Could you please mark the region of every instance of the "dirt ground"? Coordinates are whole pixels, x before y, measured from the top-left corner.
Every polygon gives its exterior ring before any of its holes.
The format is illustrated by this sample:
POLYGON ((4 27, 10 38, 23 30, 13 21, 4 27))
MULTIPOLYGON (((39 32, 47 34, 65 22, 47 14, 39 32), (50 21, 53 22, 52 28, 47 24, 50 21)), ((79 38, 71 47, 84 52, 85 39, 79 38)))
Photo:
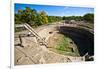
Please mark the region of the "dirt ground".
MULTIPOLYGON (((60 54, 53 51, 48 48, 47 48, 43 45, 39 45, 37 42, 36 38, 34 36, 32 37, 22 37, 22 45, 25 47, 21 47, 21 46, 17 44, 20 44, 20 41, 18 37, 16 37, 20 34, 24 34, 28 33, 28 31, 25 31, 21 32, 15 33, 15 41, 14 52, 15 50, 14 55, 15 65, 20 65, 35 64, 41 64, 56 63, 62 63, 73 62, 80 61, 84 61, 84 57, 78 57, 76 56, 72 57, 74 56, 64 55, 60 54)), ((55 48, 58 40, 58 37, 61 35, 53 35, 58 32, 57 31, 56 29, 55 31, 55 24, 54 26, 52 25, 50 26, 42 27, 38 29, 36 29, 36 31, 39 35, 41 37, 45 39, 45 41, 49 43, 48 47, 52 47, 55 48)))

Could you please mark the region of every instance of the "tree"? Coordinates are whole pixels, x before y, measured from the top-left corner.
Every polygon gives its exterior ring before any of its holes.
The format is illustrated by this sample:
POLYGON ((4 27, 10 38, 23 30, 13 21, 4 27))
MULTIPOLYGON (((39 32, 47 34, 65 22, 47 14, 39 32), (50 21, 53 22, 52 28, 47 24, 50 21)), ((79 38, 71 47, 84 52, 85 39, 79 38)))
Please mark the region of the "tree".
POLYGON ((47 24, 48 23, 48 19, 46 13, 47 12, 42 11, 38 14, 40 15, 41 23, 43 24, 47 24))
POLYGON ((94 23, 94 14, 90 13, 88 13, 83 16, 84 20, 90 22, 94 23))
POLYGON ((21 23, 27 23, 31 25, 31 26, 34 25, 35 21, 37 21, 37 11, 34 9, 32 9, 28 7, 26 7, 25 10, 21 10, 21 9, 17 11, 19 12, 15 14, 15 23, 18 23, 16 24, 21 23))
POLYGON ((31 7, 27 7, 23 10, 21 9, 20 8, 16 14, 15 12, 15 24, 19 24, 28 23, 30 25, 35 27, 38 26, 46 24, 51 23, 62 20, 62 17, 58 16, 48 16, 45 11, 38 12, 34 9, 29 8, 31 7))

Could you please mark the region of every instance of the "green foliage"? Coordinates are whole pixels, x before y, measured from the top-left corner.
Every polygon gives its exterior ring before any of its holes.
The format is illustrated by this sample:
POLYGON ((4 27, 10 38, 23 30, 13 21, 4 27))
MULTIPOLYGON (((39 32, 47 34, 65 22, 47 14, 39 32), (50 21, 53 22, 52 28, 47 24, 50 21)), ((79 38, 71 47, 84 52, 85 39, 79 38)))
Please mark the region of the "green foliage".
POLYGON ((94 23, 94 14, 90 13, 85 14, 83 17, 85 21, 86 19, 86 21, 94 23))
POLYGON ((63 16, 65 17, 57 16, 48 16, 45 11, 38 12, 34 9, 29 8, 31 7, 27 7, 23 10, 21 9, 16 12, 18 13, 15 13, 15 24, 20 24, 27 23, 33 27, 36 27, 41 25, 48 24, 55 22, 57 22, 63 20, 73 20, 80 21, 85 20, 91 22, 95 21, 94 20, 94 15, 92 14, 87 14, 82 17, 83 16, 63 16))
POLYGON ((62 51, 71 52, 71 49, 67 46, 71 45, 68 43, 70 43, 70 39, 66 37, 63 35, 62 34, 59 38, 58 47, 57 45, 58 48, 57 49, 62 51))
POLYGON ((58 16, 48 16, 48 22, 50 23, 60 21, 62 20, 62 17, 58 16))
POLYGON ((65 55, 78 56, 79 56, 79 53, 77 49, 76 48, 74 52, 72 52, 72 49, 68 46, 72 45, 70 43, 72 40, 69 38, 63 35, 62 34, 59 38, 57 46, 56 45, 57 49, 56 47, 58 53, 65 55))
POLYGON ((43 11, 42 10, 39 14, 40 16, 41 24, 47 24, 48 23, 48 19, 46 13, 43 11))
POLYGON ((88 13, 83 16, 69 16, 67 17, 65 16, 61 19, 66 20, 73 20, 80 21, 84 21, 82 20, 92 23, 94 23, 94 14, 90 13, 88 13))
POLYGON ((32 9, 28 7, 26 7, 25 10, 21 10, 21 9, 17 11, 19 12, 15 13, 15 24, 19 24, 28 23, 30 25, 35 27, 46 24, 53 22, 60 21, 61 19, 61 17, 55 16, 47 16, 46 12, 44 11, 38 12, 34 9, 32 9))
POLYGON ((64 16, 63 19, 64 20, 71 20, 82 21, 83 19, 83 17, 81 16, 67 16, 69 17, 64 16))

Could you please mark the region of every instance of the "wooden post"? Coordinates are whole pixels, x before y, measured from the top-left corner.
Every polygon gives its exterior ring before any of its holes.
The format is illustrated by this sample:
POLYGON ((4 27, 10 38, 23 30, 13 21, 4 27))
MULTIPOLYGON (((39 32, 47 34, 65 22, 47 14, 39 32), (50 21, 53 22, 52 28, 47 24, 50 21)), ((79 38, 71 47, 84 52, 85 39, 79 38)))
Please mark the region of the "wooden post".
POLYGON ((23 47, 24 47, 22 44, 21 34, 20 36, 19 34, 20 46, 23 47))

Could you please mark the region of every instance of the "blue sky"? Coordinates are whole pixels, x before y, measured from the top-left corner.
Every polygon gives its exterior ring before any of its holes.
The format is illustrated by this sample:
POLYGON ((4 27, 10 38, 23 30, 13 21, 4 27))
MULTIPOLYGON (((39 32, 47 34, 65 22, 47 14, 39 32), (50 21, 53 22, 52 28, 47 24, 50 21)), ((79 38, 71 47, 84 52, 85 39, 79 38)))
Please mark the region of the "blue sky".
POLYGON ((43 5, 29 4, 18 4, 16 3, 14 7, 15 7, 15 12, 16 14, 19 9, 23 9, 24 11, 25 7, 31 7, 29 8, 34 9, 38 11, 38 12, 40 11, 44 11, 48 14, 46 15, 55 16, 82 16, 87 13, 94 13, 94 9, 93 8, 79 7, 63 6, 57 6, 43 5))

